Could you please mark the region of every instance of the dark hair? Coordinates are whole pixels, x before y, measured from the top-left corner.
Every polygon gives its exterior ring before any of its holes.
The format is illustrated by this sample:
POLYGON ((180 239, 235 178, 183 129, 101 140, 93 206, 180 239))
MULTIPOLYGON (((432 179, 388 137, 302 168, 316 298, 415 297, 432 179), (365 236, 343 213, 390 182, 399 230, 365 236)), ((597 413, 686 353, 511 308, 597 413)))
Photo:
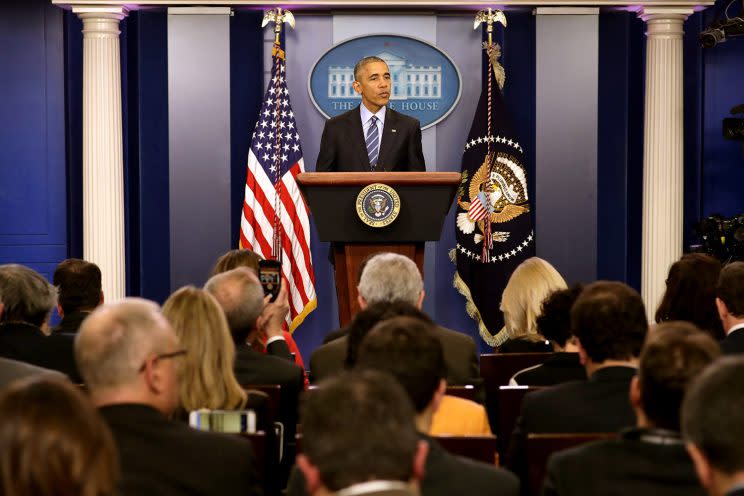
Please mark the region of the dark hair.
POLYGON ((571 325, 573 334, 580 340, 581 346, 593 362, 599 363, 609 359, 626 360, 639 356, 647 330, 648 324, 642 299, 636 291, 623 283, 608 281, 599 281, 586 286, 571 309, 571 325))
POLYGON ((744 409, 744 356, 729 356, 718 359, 692 382, 682 404, 682 430, 684 438, 696 446, 714 468, 726 474, 732 474, 744 470, 744 423, 741 419, 741 413, 744 409))
POLYGON ((744 262, 739 261, 730 263, 724 266, 720 273, 716 290, 716 296, 721 299, 726 306, 728 312, 737 317, 744 317, 744 262))
POLYGON ((555 343, 561 347, 565 347, 566 343, 571 336, 571 325, 570 312, 574 303, 583 289, 583 285, 577 284, 568 289, 563 289, 557 290, 550 294, 543 302, 541 308, 541 315, 537 317, 536 322, 538 331, 545 339, 555 343))
POLYGON ((680 431, 680 409, 685 391, 692 379, 701 373, 703 369, 720 356, 720 346, 708 335, 691 323, 680 321, 673 321, 658 325, 650 331, 641 353, 638 376, 640 383, 642 408, 649 420, 657 427, 676 431, 680 431))
POLYGON ((355 65, 354 70, 354 79, 358 82, 358 73, 361 69, 361 68, 370 63, 375 62, 381 62, 387 64, 382 58, 375 56, 369 56, 361 58, 355 65))
POLYGON ((233 249, 219 257, 212 270, 212 275, 216 275, 240 267, 246 267, 252 269, 257 273, 259 269, 259 261, 264 259, 262 256, 248 249, 233 249))
POLYGON ((684 255, 670 267, 666 283, 666 290, 661 302, 655 314, 655 321, 659 323, 672 320, 678 320, 690 322, 719 340, 725 337, 715 303, 716 286, 722 266, 718 260, 708 255, 700 253, 693 253, 684 255))
POLYGON ((365 337, 377 323, 398 316, 408 316, 417 318, 431 325, 435 325, 428 316, 413 305, 407 302, 401 301, 394 301, 392 302, 380 302, 370 305, 356 315, 349 325, 348 332, 347 352, 345 362, 346 368, 351 368, 356 364, 359 346, 365 337))
POLYGON ((95 264, 84 260, 71 258, 63 261, 57 265, 53 277, 53 284, 58 290, 58 302, 65 314, 81 310, 93 310, 100 302, 102 289, 101 274, 100 268, 95 264))
POLYGON ((118 462, 116 449, 108 428, 90 401, 75 387, 65 380, 46 376, 37 376, 15 382, 0 397, 0 479, 0 493, 7 496, 96 496, 113 495, 118 477, 118 462))
POLYGON ((343 374, 325 381, 304 396, 301 409, 301 418, 303 434, 303 452, 319 472, 320 479, 327 488, 334 492, 353 484, 376 479, 408 481, 412 476, 413 461, 418 445, 414 411, 409 399, 398 383, 387 374, 373 371, 357 371, 343 374))
POLYGON ((433 325, 417 318, 403 316, 391 318, 377 324, 363 340, 359 349, 357 361, 357 369, 371 369, 391 373, 405 389, 412 401, 417 412, 422 412, 431 401, 441 381, 445 376, 445 365, 441 343, 433 334, 433 325))

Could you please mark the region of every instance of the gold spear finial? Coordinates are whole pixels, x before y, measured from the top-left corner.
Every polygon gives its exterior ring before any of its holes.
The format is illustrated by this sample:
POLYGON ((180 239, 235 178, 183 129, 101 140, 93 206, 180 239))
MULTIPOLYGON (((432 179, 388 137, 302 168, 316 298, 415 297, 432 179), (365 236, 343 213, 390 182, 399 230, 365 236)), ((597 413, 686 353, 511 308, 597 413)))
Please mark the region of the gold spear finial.
POLYGON ((493 11, 492 7, 487 9, 477 12, 474 23, 474 29, 477 29, 482 23, 486 23, 488 38, 488 44, 492 45, 493 27, 494 22, 500 22, 505 27, 508 25, 504 13, 500 10, 493 11))
POLYGON ((284 22, 287 22, 291 28, 295 29, 295 20, 293 15, 289 10, 285 10, 281 8, 277 8, 267 11, 264 15, 262 22, 262 27, 264 27, 270 22, 274 22, 275 41, 274 43, 278 45, 280 41, 280 36, 284 22))

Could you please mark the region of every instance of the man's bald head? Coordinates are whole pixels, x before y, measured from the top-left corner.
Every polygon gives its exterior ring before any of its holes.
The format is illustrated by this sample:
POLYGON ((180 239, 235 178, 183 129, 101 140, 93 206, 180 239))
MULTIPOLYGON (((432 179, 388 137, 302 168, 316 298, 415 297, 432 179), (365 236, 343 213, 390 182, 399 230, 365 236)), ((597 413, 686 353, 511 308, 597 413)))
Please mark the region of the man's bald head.
POLYGON ((257 321, 263 310, 264 292, 256 274, 251 270, 245 267, 239 267, 229 271, 218 274, 209 279, 205 285, 204 289, 215 297, 225 313, 232 336, 236 344, 241 344, 245 342, 251 332, 255 329, 257 321))

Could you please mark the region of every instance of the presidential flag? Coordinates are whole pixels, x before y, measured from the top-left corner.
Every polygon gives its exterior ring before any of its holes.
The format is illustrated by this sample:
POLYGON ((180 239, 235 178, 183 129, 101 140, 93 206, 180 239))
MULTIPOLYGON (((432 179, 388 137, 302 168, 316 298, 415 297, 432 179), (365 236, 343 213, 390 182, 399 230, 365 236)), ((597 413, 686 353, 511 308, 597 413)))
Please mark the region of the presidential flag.
POLYGON ((498 62, 500 46, 490 43, 484 43, 489 62, 478 105, 463 153, 460 186, 457 196, 456 227, 456 246, 452 253, 457 266, 453 284, 466 299, 466 312, 477 321, 482 338, 491 346, 498 346, 508 339, 506 332, 502 332, 503 316, 499 308, 502 292, 513 270, 524 260, 534 255, 534 240, 528 194, 528 181, 525 169, 522 145, 514 132, 510 117, 505 106, 500 86, 503 86, 503 69, 498 62))
POLYGON ((278 40, 273 47, 273 70, 253 136, 248 158, 245 192, 241 222, 240 241, 241 248, 251 249, 265 258, 281 260, 284 283, 288 289, 290 312, 288 319, 289 329, 291 333, 317 305, 310 247, 310 232, 308 211, 295 180, 296 175, 305 171, 299 135, 291 105, 286 80, 285 52, 278 40))

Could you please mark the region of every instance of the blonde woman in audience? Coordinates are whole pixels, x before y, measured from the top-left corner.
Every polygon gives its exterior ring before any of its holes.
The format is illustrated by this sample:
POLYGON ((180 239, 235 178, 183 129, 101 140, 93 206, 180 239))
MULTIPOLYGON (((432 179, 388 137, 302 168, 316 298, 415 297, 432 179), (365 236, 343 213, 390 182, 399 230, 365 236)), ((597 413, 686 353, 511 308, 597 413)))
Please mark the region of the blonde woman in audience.
POLYGON ((110 431, 90 400, 77 388, 64 379, 46 375, 19 380, 4 391, 0 399, 0 494, 7 496, 114 496, 120 472, 117 453, 110 431))
POLYGON ((188 285, 180 289, 171 295, 163 306, 163 314, 170 323, 186 352, 185 359, 182 363, 182 377, 179 394, 181 409, 186 412, 202 408, 215 409, 242 409, 246 404, 247 396, 236 380, 233 370, 235 349, 224 313, 214 297, 205 291, 188 285))
POLYGON ((504 317, 504 326, 495 337, 496 344, 499 352, 551 352, 552 348, 545 338, 539 334, 537 326, 537 318, 541 313, 541 306, 546 297, 556 290, 567 288, 565 280, 551 264, 539 257, 531 257, 523 262, 514 270, 502 294, 501 307, 504 317))
MULTIPOLYGON (((259 261, 264 259, 260 254, 247 249, 233 249, 222 255, 217 261, 212 271, 212 275, 216 275, 239 267, 246 267, 251 269, 258 274, 259 270, 259 261)), ((293 354, 296 364, 305 369, 302 357, 299 349, 291 334, 285 329, 283 333, 284 338, 291 353, 293 354)), ((305 379, 305 387, 308 386, 307 379, 305 379)))

